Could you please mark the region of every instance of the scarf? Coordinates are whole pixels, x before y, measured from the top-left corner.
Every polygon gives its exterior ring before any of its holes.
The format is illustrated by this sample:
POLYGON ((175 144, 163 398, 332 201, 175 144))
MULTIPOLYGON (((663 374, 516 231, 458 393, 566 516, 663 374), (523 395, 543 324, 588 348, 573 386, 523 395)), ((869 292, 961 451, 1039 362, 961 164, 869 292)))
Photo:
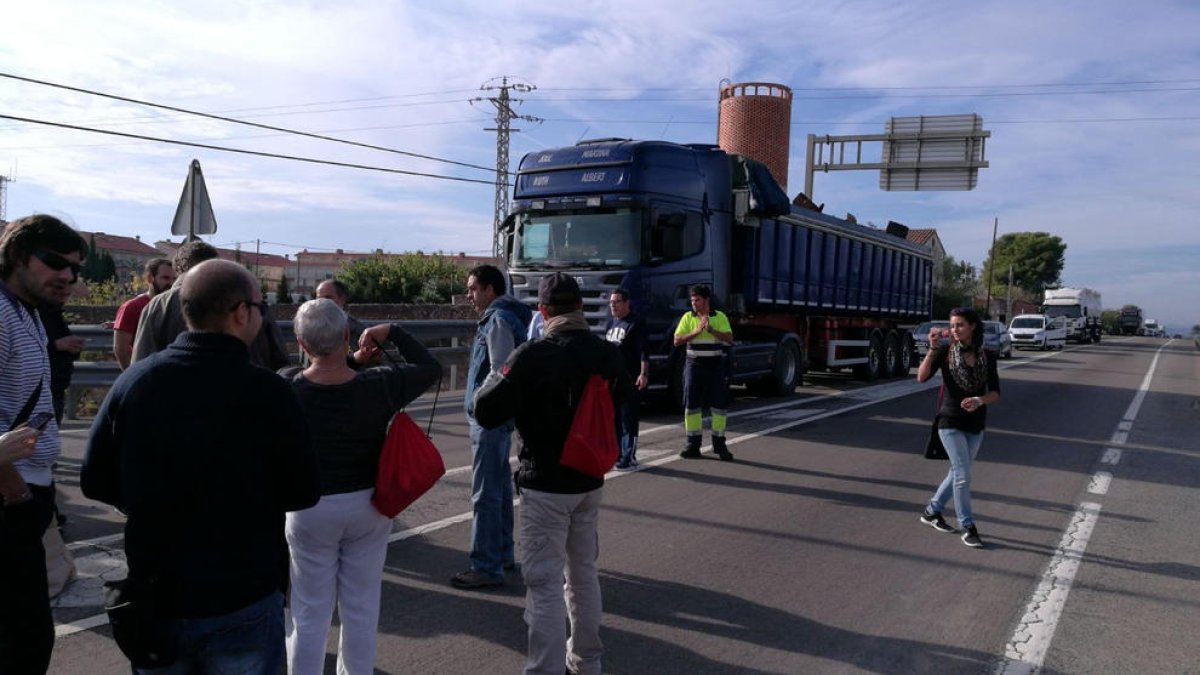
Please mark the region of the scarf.
POLYGON ((578 310, 548 318, 545 321, 543 332, 543 336, 550 336, 558 332, 578 330, 591 330, 582 311, 578 310))
POLYGON ((970 395, 979 395, 987 392, 987 351, 982 349, 975 352, 975 365, 970 367, 965 358, 965 350, 961 344, 954 342, 950 348, 948 368, 951 376, 959 388, 970 395))

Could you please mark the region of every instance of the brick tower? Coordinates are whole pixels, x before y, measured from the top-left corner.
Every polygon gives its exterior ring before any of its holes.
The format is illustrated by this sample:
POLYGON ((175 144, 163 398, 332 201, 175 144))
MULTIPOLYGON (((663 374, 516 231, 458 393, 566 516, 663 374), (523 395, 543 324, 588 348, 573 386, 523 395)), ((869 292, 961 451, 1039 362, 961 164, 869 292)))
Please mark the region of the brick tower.
POLYGON ((727 152, 742 154, 765 164, 778 183, 786 190, 788 175, 788 160, 790 145, 790 124, 792 93, 790 88, 780 84, 751 82, 747 83, 723 83, 720 90, 718 129, 718 145, 727 152))

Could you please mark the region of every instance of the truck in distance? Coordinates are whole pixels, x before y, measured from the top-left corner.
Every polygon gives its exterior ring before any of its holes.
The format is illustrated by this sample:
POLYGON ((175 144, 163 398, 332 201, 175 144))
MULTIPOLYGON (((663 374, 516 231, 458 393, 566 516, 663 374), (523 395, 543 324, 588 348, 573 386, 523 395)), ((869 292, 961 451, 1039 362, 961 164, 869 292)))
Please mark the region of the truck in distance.
POLYGON ((1121 308, 1118 318, 1118 329, 1122 335, 1139 335, 1143 329, 1143 320, 1141 308, 1135 305, 1125 305, 1121 308))
POLYGON ((1099 343, 1103 332, 1101 319, 1102 311, 1101 295, 1092 289, 1084 288, 1045 289, 1042 312, 1049 317, 1062 317, 1066 319, 1067 340, 1084 343, 1099 343))
POLYGON ((1143 332, 1142 334, 1148 337, 1163 337, 1165 330, 1155 319, 1146 319, 1143 326, 1143 332))
POLYGON ((540 277, 558 270, 574 276, 583 291, 585 316, 597 331, 607 318, 606 297, 618 287, 628 291, 633 309, 648 323, 652 389, 679 391, 683 354, 672 347, 673 326, 689 308, 689 288, 696 283, 711 286, 713 306, 729 315, 735 340, 729 351, 732 382, 750 385, 765 393, 786 394, 794 390, 806 368, 851 369, 867 380, 906 374, 912 366, 913 339, 903 327, 928 318, 931 299, 932 259, 930 249, 910 243, 896 227, 889 232, 792 205, 764 165, 712 145, 606 139, 529 153, 520 162, 515 181, 513 207, 500 232, 515 296, 534 304, 540 277))

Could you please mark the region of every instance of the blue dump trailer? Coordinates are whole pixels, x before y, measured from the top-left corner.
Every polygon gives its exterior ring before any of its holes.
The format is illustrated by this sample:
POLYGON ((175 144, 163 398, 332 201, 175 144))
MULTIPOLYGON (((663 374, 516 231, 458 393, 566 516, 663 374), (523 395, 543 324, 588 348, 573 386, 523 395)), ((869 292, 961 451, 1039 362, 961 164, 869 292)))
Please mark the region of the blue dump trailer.
POLYGON ((606 322, 608 294, 620 287, 630 292, 633 310, 646 318, 650 336, 652 388, 678 393, 683 355, 672 347, 673 327, 689 307, 689 287, 701 283, 712 286, 714 307, 729 315, 736 340, 730 352, 732 381, 778 396, 792 392, 806 369, 840 370, 851 367, 859 378, 870 380, 906 375, 913 364, 912 335, 902 327, 927 318, 931 307, 932 251, 907 241, 903 236, 792 205, 763 165, 713 146, 607 139, 526 154, 517 171, 511 212, 501 232, 514 295, 535 305, 539 279, 557 270, 574 276, 583 290, 585 315, 597 331, 606 322))

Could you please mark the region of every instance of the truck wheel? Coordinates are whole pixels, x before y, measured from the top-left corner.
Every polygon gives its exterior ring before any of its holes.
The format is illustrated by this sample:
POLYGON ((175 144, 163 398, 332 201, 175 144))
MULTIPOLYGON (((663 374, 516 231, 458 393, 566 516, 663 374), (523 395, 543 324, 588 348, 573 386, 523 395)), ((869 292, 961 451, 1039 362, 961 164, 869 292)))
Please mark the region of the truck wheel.
POLYGON ((772 387, 772 393, 777 396, 788 396, 792 394, 802 379, 803 367, 800 352, 797 345, 794 341, 788 340, 779 344, 777 348, 773 375, 771 379, 772 387))
POLYGON ((876 331, 870 337, 866 355, 867 363, 855 366, 854 373, 856 378, 862 380, 870 382, 879 379, 883 370, 884 353, 883 339, 876 331))
POLYGON ((907 377, 913 365, 915 349, 915 345, 911 335, 908 331, 899 331, 898 336, 900 347, 900 358, 897 364, 898 367, 894 374, 898 377, 907 377))
POLYGON ((884 353, 883 366, 881 374, 882 378, 888 378, 900 375, 900 354, 901 350, 900 343, 897 333, 894 331, 889 331, 884 341, 884 353))

